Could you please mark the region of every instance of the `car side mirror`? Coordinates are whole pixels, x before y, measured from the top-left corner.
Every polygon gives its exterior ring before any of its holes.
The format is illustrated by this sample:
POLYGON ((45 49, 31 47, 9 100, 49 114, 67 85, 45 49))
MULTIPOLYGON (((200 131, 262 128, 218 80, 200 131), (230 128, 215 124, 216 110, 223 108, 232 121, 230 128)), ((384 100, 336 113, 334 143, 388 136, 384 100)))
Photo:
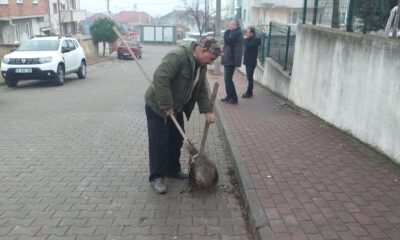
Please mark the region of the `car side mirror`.
POLYGON ((66 53, 71 51, 67 48, 62 48, 61 51, 62 53, 66 53))

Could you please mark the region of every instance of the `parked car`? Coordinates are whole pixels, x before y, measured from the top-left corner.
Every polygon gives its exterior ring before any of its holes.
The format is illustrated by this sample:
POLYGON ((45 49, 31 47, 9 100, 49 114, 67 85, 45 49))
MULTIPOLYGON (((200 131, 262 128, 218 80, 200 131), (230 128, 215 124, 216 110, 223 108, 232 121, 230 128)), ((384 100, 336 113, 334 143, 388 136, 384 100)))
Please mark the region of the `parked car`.
MULTIPOLYGON (((118 59, 128 58, 132 59, 133 57, 129 52, 127 47, 122 43, 120 43, 118 49, 117 48, 117 53, 118 59)), ((131 41, 128 41, 127 43, 129 47, 138 59, 142 57, 142 48, 139 43, 131 41)))
POLYGON ((68 37, 61 37, 54 36, 50 37, 34 37, 20 45, 18 48, 11 53, 4 56, 1 66, 1 73, 8 87, 15 87, 20 80, 39 79, 52 79, 56 85, 63 85, 64 83, 66 74, 76 73, 80 79, 84 79, 87 73, 86 66, 86 59, 84 51, 76 39, 68 37))

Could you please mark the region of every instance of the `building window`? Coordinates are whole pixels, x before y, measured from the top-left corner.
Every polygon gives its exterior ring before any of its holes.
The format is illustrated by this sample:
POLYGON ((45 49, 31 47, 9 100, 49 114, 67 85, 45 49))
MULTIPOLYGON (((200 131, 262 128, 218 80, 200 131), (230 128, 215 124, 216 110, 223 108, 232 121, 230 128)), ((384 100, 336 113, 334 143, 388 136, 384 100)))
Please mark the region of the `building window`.
POLYGON ((61 3, 60 6, 61 4, 60 9, 61 10, 65 10, 65 3, 61 3))
POLYGON ((30 20, 28 23, 27 21, 28 36, 30 39, 33 35, 32 23, 30 20))
POLYGON ((0 0, 0 4, 8 4, 8 0, 0 0))
POLYGON ((13 35, 14 39, 14 43, 19 43, 19 38, 20 40, 18 25, 14 24, 11 25, 11 26, 13 30, 14 36, 13 35))
POLYGON ((76 9, 75 0, 69 0, 68 3, 68 8, 71 9, 75 10, 76 9))
POLYGON ((16 0, 17 5, 18 4, 22 4, 23 2, 23 0, 16 0))
POLYGON ((38 4, 38 0, 32 0, 32 4, 38 4))
POLYGON ((57 3, 53 3, 53 14, 57 14, 58 10, 57 9, 57 3))

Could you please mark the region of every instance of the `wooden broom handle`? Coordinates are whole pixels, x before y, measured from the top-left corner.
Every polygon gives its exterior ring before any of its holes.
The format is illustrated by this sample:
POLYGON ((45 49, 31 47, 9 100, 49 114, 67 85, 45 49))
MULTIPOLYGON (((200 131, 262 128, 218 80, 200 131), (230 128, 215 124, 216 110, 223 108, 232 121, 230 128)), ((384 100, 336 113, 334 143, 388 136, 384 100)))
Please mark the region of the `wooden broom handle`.
MULTIPOLYGON (((203 134, 200 147, 200 153, 202 153, 204 152, 206 140, 208 135, 208 132, 210 125, 211 124, 206 121, 203 132, 203 134)), ((212 95, 211 96, 212 110, 213 112, 213 109, 217 95, 218 91, 219 84, 217 83, 218 82, 214 83, 212 95)))
MULTIPOLYGON (((127 49, 131 55, 134 59, 133 63, 134 62, 135 62, 145 77, 145 78, 152 87, 154 90, 154 86, 149 76, 148 76, 139 62, 136 56, 121 35, 116 27, 114 25, 113 30, 118 37, 127 48, 127 49)), ((172 120, 178 130, 183 138, 185 142, 188 142, 188 139, 185 134, 183 130, 177 121, 175 117, 176 116, 170 115, 169 116, 172 120)))

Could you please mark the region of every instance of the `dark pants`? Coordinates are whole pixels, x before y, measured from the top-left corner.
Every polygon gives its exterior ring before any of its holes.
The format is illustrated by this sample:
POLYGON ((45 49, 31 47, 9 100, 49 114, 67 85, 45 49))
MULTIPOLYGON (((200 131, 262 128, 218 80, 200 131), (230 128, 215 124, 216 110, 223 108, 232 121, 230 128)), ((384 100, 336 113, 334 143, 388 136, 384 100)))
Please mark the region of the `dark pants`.
POLYGON ((231 100, 237 101, 238 99, 234 83, 233 82, 233 76, 235 69, 235 67, 233 66, 224 66, 224 74, 225 86, 226 90, 227 98, 231 100))
MULTIPOLYGON (((151 110, 146 104, 145 109, 147 118, 149 146, 149 158, 150 172, 149 181, 162 177, 175 174, 181 170, 181 166, 179 161, 181 154, 181 148, 183 144, 183 140, 179 132, 171 119, 164 119, 151 110)), ((183 130, 184 128, 183 112, 177 113, 176 118, 183 130)))
POLYGON ((248 83, 247 91, 246 92, 247 94, 252 96, 253 94, 253 77, 255 69, 256 66, 252 65, 246 65, 246 72, 248 83))

